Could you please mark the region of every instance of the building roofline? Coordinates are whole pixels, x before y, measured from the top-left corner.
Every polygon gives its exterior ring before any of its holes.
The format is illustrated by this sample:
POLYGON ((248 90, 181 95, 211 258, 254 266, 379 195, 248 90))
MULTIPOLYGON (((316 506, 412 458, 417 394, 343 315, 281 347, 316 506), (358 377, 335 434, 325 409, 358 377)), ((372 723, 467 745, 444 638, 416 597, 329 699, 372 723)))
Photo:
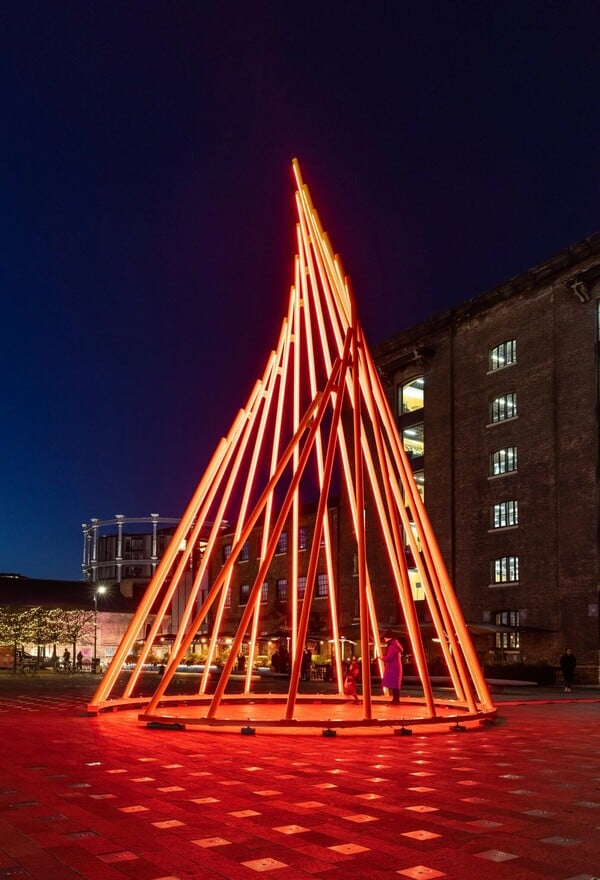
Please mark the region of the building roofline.
MULTIPOLYGON (((594 277, 587 278, 586 261, 600 256, 600 231, 589 236, 563 249, 545 261, 508 279, 508 280, 469 299, 457 306, 443 311, 384 340, 373 347, 374 357, 385 364, 385 357, 387 353, 397 355, 398 340, 402 340, 402 346, 408 345, 413 337, 422 340, 428 334, 471 317, 493 305, 538 288, 543 284, 551 284, 561 277, 573 270, 572 288, 575 295, 583 302, 587 297, 581 285, 600 276, 600 268, 590 274, 594 277)), ((420 353, 415 349, 415 361, 420 353)))

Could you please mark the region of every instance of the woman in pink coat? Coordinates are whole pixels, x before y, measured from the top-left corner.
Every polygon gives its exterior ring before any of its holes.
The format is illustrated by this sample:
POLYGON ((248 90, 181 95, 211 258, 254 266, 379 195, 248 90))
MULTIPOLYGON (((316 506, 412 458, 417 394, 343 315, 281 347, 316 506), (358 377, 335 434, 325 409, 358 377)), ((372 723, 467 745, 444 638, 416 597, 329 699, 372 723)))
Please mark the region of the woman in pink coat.
POLYGON ((382 686, 389 689, 392 696, 391 705, 398 705, 400 702, 400 692, 402 680, 402 658, 403 648, 399 641, 392 630, 388 630, 383 634, 383 639, 386 645, 385 652, 383 657, 384 665, 384 671, 382 679, 382 686))

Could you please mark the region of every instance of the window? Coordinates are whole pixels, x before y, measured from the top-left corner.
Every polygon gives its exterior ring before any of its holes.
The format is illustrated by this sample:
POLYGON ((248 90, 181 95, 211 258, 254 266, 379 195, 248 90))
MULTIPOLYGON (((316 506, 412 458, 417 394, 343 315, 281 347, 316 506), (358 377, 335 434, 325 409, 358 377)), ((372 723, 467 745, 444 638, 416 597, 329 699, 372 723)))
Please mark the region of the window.
POLYGON ((303 599, 305 595, 306 591, 306 579, 305 575, 298 578, 298 599, 303 599))
POLYGON ((238 558, 240 562, 244 562, 249 561, 249 543, 247 540, 242 547, 238 558))
POLYGON ((240 587, 240 594, 239 605, 243 606, 247 605, 249 597, 250 591, 250 584, 242 584, 240 587))
POLYGON ((316 597, 326 597, 328 594, 328 578, 326 573, 317 575, 316 586, 316 597))
POLYGON ((515 392, 511 392, 495 398, 490 405, 490 421, 494 423, 516 417, 517 415, 517 396, 515 392))
POLYGON ((494 371, 516 363, 516 340, 511 340, 502 343, 494 348, 489 351, 489 371, 494 371))
POLYGON ((398 416, 424 408, 424 376, 419 376, 398 388, 398 416))
POLYGON ((495 584, 510 583, 515 583, 519 581, 519 558, 516 556, 508 556, 494 560, 492 570, 492 581, 495 584))
POLYGON ((518 470, 517 469, 517 447, 514 446, 501 449, 491 454, 490 459, 490 475, 494 476, 518 470))
POLYGON ((495 633, 495 647, 500 650, 504 649, 511 650, 518 650, 520 647, 520 633, 518 632, 499 632, 495 633))
POLYGON ((403 446, 409 458, 423 456, 424 452, 424 423, 419 423, 403 429, 402 434, 403 446))
POLYGON ((512 632, 499 632, 495 634, 495 648, 502 649, 516 650, 520 648, 520 633, 517 631, 520 624, 518 610, 507 610, 498 612, 494 616, 494 623, 498 626, 511 627, 517 630, 512 632))
POLYGON ((268 599, 268 582, 264 582, 262 585, 261 590, 261 603, 263 604, 267 603, 268 599))
POLYGON ((298 550, 307 550, 307 530, 306 526, 300 526, 298 533, 298 550))
POLYGON ((231 587, 228 587, 227 590, 225 598, 225 607, 227 608, 231 607, 231 587))
POLYGON ((278 554, 283 554, 287 553, 287 531, 282 531, 279 537, 276 548, 275 553, 278 554))
POLYGON ((492 524, 494 529, 505 528, 518 525, 518 501, 514 500, 510 500, 495 504, 493 508, 492 524))
POLYGON ((515 627, 519 627, 519 616, 520 612, 517 610, 507 610, 498 612, 494 616, 494 623, 498 625, 515 627))
POLYGON ((287 579, 278 579, 276 582, 276 601, 279 603, 287 603, 287 579))
POLYGON ((229 558, 231 554, 232 549, 232 545, 233 544, 230 543, 223 545, 222 552, 222 558, 224 564, 229 558))

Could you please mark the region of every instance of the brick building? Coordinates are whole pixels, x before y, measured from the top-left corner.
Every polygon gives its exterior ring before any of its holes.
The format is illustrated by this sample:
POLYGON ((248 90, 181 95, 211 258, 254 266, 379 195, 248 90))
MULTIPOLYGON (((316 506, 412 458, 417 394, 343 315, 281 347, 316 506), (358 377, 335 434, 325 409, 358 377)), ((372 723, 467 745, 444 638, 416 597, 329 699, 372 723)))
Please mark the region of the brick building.
POLYGON ((580 678, 599 681, 599 508, 600 234, 596 234, 532 269, 450 311, 445 312, 380 344, 374 352, 398 426, 467 622, 490 636, 476 639, 483 659, 519 659, 555 663, 567 645, 576 653, 580 678))
MULTIPOLYGON (((347 515, 336 499, 328 507, 333 569, 327 572, 324 547, 320 551, 309 624, 308 640, 314 644, 315 654, 330 657, 329 641, 332 632, 329 608, 330 591, 335 590, 339 605, 340 633, 349 643, 358 632, 356 599, 358 582, 353 571, 353 554, 345 539, 349 533, 347 515)), ((258 650, 259 655, 269 656, 274 652, 278 643, 287 640, 291 631, 291 582, 292 574, 291 531, 287 527, 282 532, 261 593, 261 615, 258 650)), ((250 590, 258 574, 260 562, 262 531, 258 528, 253 531, 236 563, 226 602, 224 623, 219 632, 222 637, 234 636, 248 601, 250 590)), ((306 586, 306 572, 313 538, 315 510, 308 507, 302 513, 298 534, 299 564, 298 592, 300 611, 306 586)), ((226 561, 232 548, 233 534, 226 531, 219 539, 219 547, 211 562, 210 583, 215 580, 222 564, 226 561)), ((211 611, 208 626, 209 631, 215 616, 211 611)))

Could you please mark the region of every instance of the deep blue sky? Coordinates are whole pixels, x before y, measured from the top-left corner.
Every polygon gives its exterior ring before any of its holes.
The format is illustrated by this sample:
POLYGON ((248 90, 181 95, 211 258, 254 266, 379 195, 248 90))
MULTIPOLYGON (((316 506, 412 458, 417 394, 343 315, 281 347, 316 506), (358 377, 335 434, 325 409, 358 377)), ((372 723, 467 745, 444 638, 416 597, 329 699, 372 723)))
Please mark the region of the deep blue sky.
POLYGON ((119 513, 181 515, 220 436, 224 435, 274 345, 292 281, 295 217, 290 159, 297 156, 322 219, 352 278, 362 321, 371 344, 508 279, 600 229, 600 7, 596 1, 554 2, 267 2, 7 0, 0 11, 0 87, 3 127, 0 149, 2 186, 0 286, 2 306, 0 460, 0 570, 41 577, 79 578, 82 522, 119 513))

